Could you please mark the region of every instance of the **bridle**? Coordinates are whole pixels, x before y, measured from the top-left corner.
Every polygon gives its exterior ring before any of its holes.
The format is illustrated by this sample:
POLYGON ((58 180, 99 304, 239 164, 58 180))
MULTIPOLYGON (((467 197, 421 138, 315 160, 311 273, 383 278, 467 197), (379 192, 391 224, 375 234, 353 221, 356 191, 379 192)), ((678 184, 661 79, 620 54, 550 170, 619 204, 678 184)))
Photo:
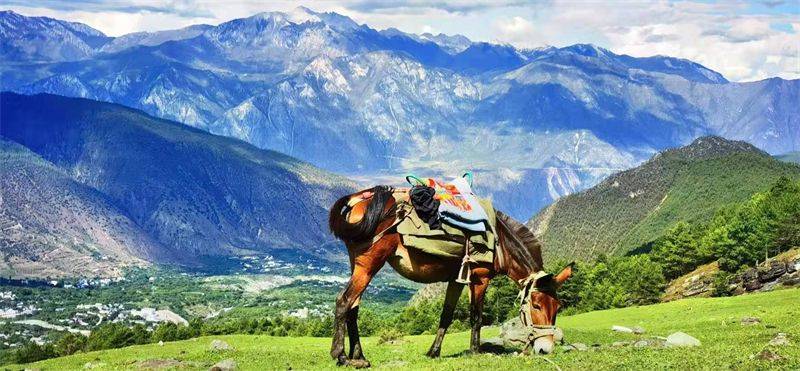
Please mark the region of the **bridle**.
POLYGON ((554 325, 540 325, 534 324, 530 309, 530 301, 531 293, 539 290, 535 283, 539 280, 548 277, 552 277, 552 275, 543 271, 539 271, 532 274, 526 278, 520 281, 522 288, 519 294, 520 306, 520 318, 522 325, 530 330, 528 337, 529 344, 532 344, 536 339, 549 336, 554 336, 558 337, 563 332, 554 325))

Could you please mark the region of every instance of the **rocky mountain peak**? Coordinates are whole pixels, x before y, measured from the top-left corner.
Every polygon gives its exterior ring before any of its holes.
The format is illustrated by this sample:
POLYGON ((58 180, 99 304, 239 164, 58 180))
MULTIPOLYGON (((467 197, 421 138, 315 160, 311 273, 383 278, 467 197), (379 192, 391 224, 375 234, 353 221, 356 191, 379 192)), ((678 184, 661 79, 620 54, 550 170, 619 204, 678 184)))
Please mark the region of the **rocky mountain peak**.
POLYGON ((711 158, 715 157, 724 156, 741 152, 744 153, 754 153, 769 157, 769 155, 749 143, 742 141, 731 140, 718 136, 713 135, 709 136, 704 136, 696 139, 689 145, 676 149, 669 150, 664 152, 674 156, 677 155, 689 159, 711 158))

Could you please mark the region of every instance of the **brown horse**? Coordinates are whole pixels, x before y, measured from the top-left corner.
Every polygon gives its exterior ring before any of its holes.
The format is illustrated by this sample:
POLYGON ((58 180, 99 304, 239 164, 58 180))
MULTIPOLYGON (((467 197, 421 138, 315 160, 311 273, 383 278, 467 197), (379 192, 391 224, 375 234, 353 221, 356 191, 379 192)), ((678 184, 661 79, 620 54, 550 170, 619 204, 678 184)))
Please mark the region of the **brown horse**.
MULTIPOLYGON (((438 358, 444 336, 452 320, 454 310, 464 285, 455 281, 461 266, 461 259, 448 259, 428 254, 416 249, 403 246, 401 237, 394 228, 402 217, 396 204, 407 200, 407 189, 394 189, 385 185, 376 187, 343 197, 336 202, 330 211, 329 224, 332 233, 346 244, 351 262, 351 279, 336 300, 331 356, 341 365, 368 367, 360 342, 357 324, 358 312, 361 295, 377 272, 388 262, 401 276, 420 283, 448 282, 445 299, 436 338, 426 355, 438 358), (349 336, 349 354, 345 356, 344 341, 345 329, 349 336)), ((555 276, 544 273, 540 245, 534 235, 527 227, 498 211, 496 229, 498 243, 493 264, 478 263, 470 264, 471 274, 469 285, 471 333, 470 351, 479 352, 482 308, 485 294, 491 279, 497 275, 506 275, 521 285, 521 318, 531 331, 530 339, 535 353, 551 353, 561 332, 554 327, 560 304, 555 290, 572 274, 571 264, 555 276)))

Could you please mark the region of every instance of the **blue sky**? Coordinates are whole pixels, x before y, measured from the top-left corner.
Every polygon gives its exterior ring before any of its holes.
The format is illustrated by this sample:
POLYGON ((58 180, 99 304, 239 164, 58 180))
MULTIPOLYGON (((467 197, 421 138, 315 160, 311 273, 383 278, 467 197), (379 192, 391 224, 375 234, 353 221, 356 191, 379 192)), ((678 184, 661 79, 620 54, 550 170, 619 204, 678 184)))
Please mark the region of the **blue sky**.
POLYGON ((563 46, 578 43, 594 43, 616 52, 640 56, 663 54, 694 60, 722 73, 733 81, 751 81, 769 77, 800 78, 800 0, 706 1, 586 1, 543 0, 539 1, 501 0, 413 1, 383 0, 275 1, 233 0, 229 1, 187 0, 158 1, 154 0, 77 0, 67 1, 45 0, 0 0, 0 7, 14 10, 26 15, 43 15, 85 23, 113 36, 138 31, 151 31, 176 28, 198 23, 215 24, 265 11, 289 11, 300 5, 319 11, 335 11, 378 29, 393 27, 408 32, 462 34, 474 40, 510 43, 519 47, 563 46))

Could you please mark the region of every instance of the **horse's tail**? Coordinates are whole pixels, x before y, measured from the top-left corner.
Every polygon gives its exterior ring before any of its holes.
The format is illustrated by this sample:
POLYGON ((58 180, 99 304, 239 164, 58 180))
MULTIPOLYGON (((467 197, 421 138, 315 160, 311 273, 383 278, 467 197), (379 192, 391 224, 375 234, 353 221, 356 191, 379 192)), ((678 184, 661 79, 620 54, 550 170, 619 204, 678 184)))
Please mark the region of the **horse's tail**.
POLYGON ((389 186, 380 185, 366 191, 362 191, 358 193, 373 192, 372 198, 368 199, 369 204, 362 219, 355 223, 351 223, 347 220, 351 207, 348 203, 354 194, 345 196, 336 201, 332 207, 329 214, 329 227, 334 236, 345 242, 360 242, 367 241, 375 235, 376 229, 382 220, 386 219, 389 215, 393 214, 396 206, 394 205, 388 209, 385 209, 389 201, 393 199, 392 195, 393 191, 389 186))

